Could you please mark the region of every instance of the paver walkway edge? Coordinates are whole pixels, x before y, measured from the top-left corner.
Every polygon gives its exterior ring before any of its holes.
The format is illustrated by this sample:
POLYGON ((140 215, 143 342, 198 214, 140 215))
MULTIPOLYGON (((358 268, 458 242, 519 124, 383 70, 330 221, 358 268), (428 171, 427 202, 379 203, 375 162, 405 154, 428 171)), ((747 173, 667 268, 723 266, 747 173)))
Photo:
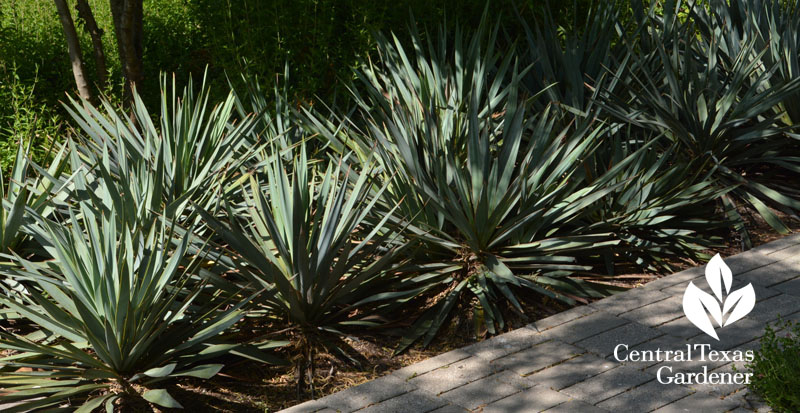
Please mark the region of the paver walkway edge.
POLYGON ((613 354, 616 345, 625 344, 629 350, 683 349, 688 345, 710 344, 709 350, 757 350, 765 325, 780 318, 800 321, 800 238, 800 234, 783 238, 731 257, 722 257, 733 272, 733 285, 730 292, 751 282, 756 292, 756 305, 752 312, 736 323, 717 330, 719 342, 708 336, 689 322, 683 313, 682 296, 689 281, 708 292, 703 265, 657 279, 644 285, 583 306, 576 307, 499 336, 439 355, 346 390, 285 409, 282 413, 317 412, 445 413, 473 411, 482 412, 683 412, 722 412, 771 411, 748 392, 745 384, 663 384, 656 379, 660 368, 667 366, 675 373, 706 370, 710 373, 735 373, 734 366, 742 370, 742 363, 723 360, 710 361, 662 362, 619 361, 613 354))

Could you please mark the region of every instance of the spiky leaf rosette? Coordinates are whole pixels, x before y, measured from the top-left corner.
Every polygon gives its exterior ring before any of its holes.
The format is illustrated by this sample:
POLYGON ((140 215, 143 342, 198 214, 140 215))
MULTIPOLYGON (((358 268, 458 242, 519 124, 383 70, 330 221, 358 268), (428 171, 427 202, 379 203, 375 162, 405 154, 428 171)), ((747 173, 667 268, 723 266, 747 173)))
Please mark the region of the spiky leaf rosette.
POLYGON ((226 241, 237 272, 244 280, 246 288, 266 290, 251 301, 251 309, 277 317, 288 325, 287 334, 297 348, 297 368, 304 368, 316 352, 325 351, 357 363, 358 358, 342 336, 352 326, 369 327, 379 324, 379 315, 396 307, 417 292, 395 271, 403 257, 398 253, 404 248, 395 231, 386 228, 393 211, 380 217, 372 211, 381 196, 372 191, 379 186, 370 167, 357 171, 349 168, 346 159, 326 162, 309 160, 303 148, 291 148, 288 162, 278 150, 260 152, 261 167, 244 182, 246 208, 237 212, 229 205, 230 214, 225 221, 203 212, 203 217, 226 241))
POLYGON ((181 376, 209 378, 222 368, 222 364, 207 364, 207 358, 240 349, 243 345, 223 343, 218 335, 242 317, 241 304, 232 305, 224 296, 201 300, 202 284, 186 282, 202 257, 188 257, 186 251, 191 237, 187 231, 179 231, 168 217, 153 218, 152 222, 131 221, 125 215, 129 210, 115 208, 114 199, 130 202, 130 198, 112 185, 90 187, 91 175, 80 169, 73 176, 74 194, 81 194, 62 221, 54 222, 38 214, 29 229, 52 257, 51 261, 35 263, 14 255, 13 262, 2 265, 2 274, 27 286, 25 297, 0 296, 0 304, 38 328, 35 334, 0 333, 0 349, 11 351, 0 360, 2 401, 15 404, 4 411, 24 411, 69 403, 85 413, 104 405, 111 412, 116 400, 123 396, 139 397, 164 407, 180 407, 179 403, 157 385, 160 381, 181 376))

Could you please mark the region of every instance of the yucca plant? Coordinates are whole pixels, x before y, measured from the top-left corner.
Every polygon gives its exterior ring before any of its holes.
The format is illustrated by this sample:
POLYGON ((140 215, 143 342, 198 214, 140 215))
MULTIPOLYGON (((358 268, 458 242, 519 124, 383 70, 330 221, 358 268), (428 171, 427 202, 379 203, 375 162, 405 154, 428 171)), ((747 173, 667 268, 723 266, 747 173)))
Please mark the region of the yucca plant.
POLYGON ((202 256, 186 256, 190 236, 184 231, 176 231, 175 223, 167 217, 152 218, 153 222, 132 222, 124 216, 128 211, 115 208, 112 197, 131 203, 129 196, 116 189, 113 180, 99 192, 84 169, 73 174, 73 205, 62 222, 54 222, 38 214, 28 229, 53 259, 42 263, 32 262, 16 255, 1 267, 2 274, 26 286, 26 293, 0 297, 0 304, 37 328, 40 334, 28 335, 8 331, 0 332, 0 349, 6 351, 0 361, 0 400, 8 412, 48 408, 77 407, 77 411, 89 412, 102 407, 111 412, 116 404, 143 399, 163 407, 182 407, 162 386, 161 382, 183 376, 211 378, 224 366, 208 362, 209 358, 241 349, 244 345, 225 343, 219 334, 242 317, 241 306, 247 301, 232 302, 222 294, 211 299, 201 295, 202 289, 197 283, 187 283, 202 256))
POLYGON ((164 76, 161 88, 161 105, 156 122, 138 94, 134 93, 133 117, 129 116, 106 100, 102 100, 102 112, 87 102, 71 102, 67 109, 82 131, 76 143, 84 163, 91 167, 105 157, 109 174, 122 182, 130 183, 135 204, 142 206, 141 213, 162 210, 179 220, 190 201, 209 207, 214 204, 228 173, 234 172, 254 151, 245 138, 255 124, 252 117, 245 116, 234 120, 235 98, 232 91, 224 101, 212 107, 209 102, 209 91, 204 81, 197 95, 191 79, 179 97, 174 77, 170 89, 164 76))
MULTIPOLYGON (((800 7, 796 2, 775 0, 713 0, 703 4, 696 4, 691 9, 692 19, 696 22, 702 41, 720 43, 722 58, 733 62, 748 42, 754 42, 756 51, 767 50, 764 54, 757 56, 761 61, 761 71, 773 70, 769 83, 777 86, 800 77, 800 60, 798 52, 800 44, 800 7)), ((800 92, 784 96, 779 109, 785 111, 784 123, 791 126, 800 124, 800 92)))
POLYGON ((345 360, 358 363, 358 355, 343 338, 347 329, 356 326, 362 328, 377 325, 382 311, 391 309, 416 293, 410 284, 395 273, 401 259, 399 253, 404 247, 395 233, 385 226, 393 211, 381 217, 374 216, 373 209, 380 196, 371 191, 377 184, 369 167, 358 171, 347 169, 345 160, 327 162, 308 160, 304 145, 301 149, 291 148, 289 161, 285 161, 278 150, 260 152, 262 166, 251 174, 245 195, 247 210, 236 214, 231 207, 228 222, 222 222, 209 213, 201 213, 208 224, 222 236, 237 264, 235 268, 251 290, 267 289, 251 301, 251 311, 262 311, 286 325, 286 335, 292 340, 297 377, 298 398, 305 389, 307 373, 313 398, 313 371, 316 353, 326 351, 345 360))
POLYGON ((599 176, 615 173, 614 181, 621 185, 619 189, 600 200, 600 206, 585 218, 590 226, 613 233, 620 243, 609 249, 603 255, 609 273, 614 274, 616 264, 633 264, 641 270, 658 273, 674 271, 673 263, 700 261, 711 259, 703 251, 723 245, 721 239, 715 235, 731 224, 719 218, 716 201, 732 188, 717 188, 710 177, 715 172, 698 162, 675 162, 675 150, 669 146, 666 150, 658 150, 657 140, 646 141, 628 136, 632 128, 620 128, 618 132, 610 137, 595 152, 591 162, 585 164, 586 180, 591 183, 599 176), (629 158, 627 167, 622 168, 614 167, 629 158))
POLYGON ((244 118, 251 116, 254 118, 254 124, 247 134, 250 145, 256 146, 266 143, 276 144, 283 150, 302 141, 306 135, 299 112, 292 106, 289 91, 289 69, 287 65, 284 72, 282 81, 275 81, 271 94, 262 88, 257 77, 242 76, 242 82, 245 86, 244 90, 240 92, 231 86, 234 93, 235 107, 239 117, 244 118))
POLYGON ((511 57, 500 59, 494 47, 497 30, 483 26, 471 37, 458 30, 452 40, 442 34, 425 44, 412 28, 414 53, 409 54, 396 37, 392 42, 379 36, 380 62, 364 66, 358 74, 361 88, 352 88, 359 108, 353 127, 344 133, 320 132, 333 148, 349 147, 363 154, 377 153, 386 183, 385 205, 398 205, 410 222, 406 234, 424 245, 414 259, 419 276, 416 280, 426 285, 431 304, 416 321, 396 350, 400 352, 419 339, 427 346, 459 305, 470 307, 475 322, 492 334, 505 325, 505 312, 511 308, 522 314, 519 292, 525 290, 571 303, 589 296, 599 297, 606 293, 605 287, 584 282, 573 273, 592 269, 577 263, 575 257, 615 243, 607 232, 585 230, 579 218, 590 213, 597 201, 614 190, 603 178, 586 186, 576 172, 596 147, 601 129, 582 121, 557 130, 553 123, 562 120, 548 110, 534 117, 520 101, 517 91, 520 73, 513 65, 511 57))
MULTIPOLYGON (((613 2, 590 8, 584 27, 573 27, 565 33, 563 28, 558 25, 546 7, 544 17, 531 24, 519 16, 524 33, 524 43, 519 49, 518 55, 523 64, 530 65, 530 69, 521 78, 521 85, 530 95, 535 95, 534 104, 540 111, 549 105, 554 105, 567 112, 587 114, 595 103, 595 98, 591 86, 595 86, 607 72, 618 64, 615 60, 619 54, 617 50, 621 44, 620 37, 626 34, 626 28, 621 17, 620 9, 613 2)), ((613 89, 617 83, 610 81, 603 84, 604 89, 613 89)))
MULTIPOLYGON (((46 217, 52 215, 55 210, 63 205, 66 192, 58 181, 64 174, 67 163, 64 155, 67 147, 62 147, 52 157, 51 165, 46 170, 35 164, 29 157, 31 144, 25 145, 20 141, 8 183, 0 173, 0 197, 2 204, 0 211, 0 254, 13 253, 28 257, 35 256, 41 260, 48 254, 35 242, 31 242, 30 234, 25 231, 26 224, 32 221, 31 212, 46 217)), ((25 287, 17 281, 8 277, 0 277, 0 294, 26 293, 25 287)), ((18 318, 16 313, 10 311, 0 311, 0 319, 18 318)), ((46 156, 52 155, 53 145, 46 156)))
MULTIPOLYGON (((662 134, 675 144, 677 161, 695 159, 704 165, 717 189, 735 187, 730 193, 721 192, 720 199, 736 221, 746 247, 750 242, 736 207, 743 204, 752 207, 776 230, 786 234, 787 228, 769 207, 791 212, 800 210, 800 191, 790 184, 799 168, 796 141, 788 135, 789 129, 778 121, 784 114, 776 106, 786 98, 800 92, 800 78, 776 83, 773 74, 777 67, 763 67, 761 58, 768 50, 758 48, 755 39, 747 39, 733 59, 726 59, 721 37, 706 42, 699 40, 695 24, 678 24, 675 2, 667 2, 664 16, 651 16, 652 29, 646 39, 653 47, 638 47, 637 43, 630 44, 631 64, 617 68, 615 76, 624 80, 628 93, 612 98, 606 109, 622 122, 628 122, 654 134, 662 134)), ((720 37, 723 31, 721 27, 714 35, 720 37)))
POLYGON ((60 188, 55 185, 51 179, 62 175, 66 167, 65 156, 65 147, 58 151, 54 156, 49 168, 40 172, 36 171, 39 167, 32 163, 29 157, 30 151, 30 143, 26 145, 21 142, 17 146, 17 151, 8 182, 0 172, 0 196, 3 205, 0 214, 0 253, 7 253, 12 250, 19 252, 18 247, 29 237, 22 229, 23 224, 26 220, 26 207, 43 216, 49 216, 55 209, 59 202, 63 202, 64 194, 58 194, 60 188), (43 174, 50 178, 44 178, 43 174))

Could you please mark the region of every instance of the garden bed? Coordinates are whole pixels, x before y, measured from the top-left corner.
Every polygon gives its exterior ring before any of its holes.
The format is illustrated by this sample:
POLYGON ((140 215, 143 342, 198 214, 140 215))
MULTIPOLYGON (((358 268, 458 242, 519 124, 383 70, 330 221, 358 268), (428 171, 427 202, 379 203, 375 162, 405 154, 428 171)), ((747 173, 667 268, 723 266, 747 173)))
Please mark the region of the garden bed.
MULTIPOLYGON (((273 412, 293 406, 307 400, 297 398, 294 372, 288 367, 270 366, 255 368, 249 362, 239 362, 228 366, 217 376, 209 380, 184 380, 176 385, 175 393, 184 396, 180 400, 190 400, 186 407, 200 410, 210 408, 222 412, 273 412)), ((392 355, 398 341, 386 336, 362 336, 357 339, 353 337, 347 339, 369 362, 359 368, 345 364, 330 356, 318 358, 316 366, 316 398, 323 397, 383 376, 393 371, 449 351, 469 345, 484 339, 467 334, 459 334, 456 324, 452 324, 426 348, 417 345, 397 356, 392 355)), ((751 238, 755 247, 784 237, 774 231, 756 214, 746 214, 751 238)), ((617 276, 618 283, 628 288, 636 288, 660 277, 653 274, 630 273, 617 276)), ((527 307, 530 323, 568 309, 552 302, 555 306, 527 307)), ((741 253, 741 247, 729 242, 724 249, 713 251, 725 257, 741 253)), ((800 230, 800 223, 779 213, 795 234, 800 230)), ((675 263, 679 271, 705 263, 675 263)), ((522 322, 518 320, 509 330, 522 327, 522 322)), ((736 235, 732 232, 725 238, 736 240, 736 235)))

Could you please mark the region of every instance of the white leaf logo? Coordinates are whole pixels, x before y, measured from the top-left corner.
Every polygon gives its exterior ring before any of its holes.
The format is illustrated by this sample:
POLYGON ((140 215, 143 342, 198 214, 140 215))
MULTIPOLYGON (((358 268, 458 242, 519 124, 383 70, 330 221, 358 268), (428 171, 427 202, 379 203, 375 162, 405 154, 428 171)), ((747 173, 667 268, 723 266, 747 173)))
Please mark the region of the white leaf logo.
POLYGON ((746 316, 754 307, 756 298, 752 283, 740 289, 730 292, 732 281, 732 272, 717 253, 707 265, 705 271, 706 280, 714 295, 705 292, 690 282, 686 289, 683 299, 683 308, 688 320, 708 335, 718 340, 719 338, 712 323, 712 318, 720 328, 731 324, 746 316), (730 312, 726 320, 724 316, 730 312))

